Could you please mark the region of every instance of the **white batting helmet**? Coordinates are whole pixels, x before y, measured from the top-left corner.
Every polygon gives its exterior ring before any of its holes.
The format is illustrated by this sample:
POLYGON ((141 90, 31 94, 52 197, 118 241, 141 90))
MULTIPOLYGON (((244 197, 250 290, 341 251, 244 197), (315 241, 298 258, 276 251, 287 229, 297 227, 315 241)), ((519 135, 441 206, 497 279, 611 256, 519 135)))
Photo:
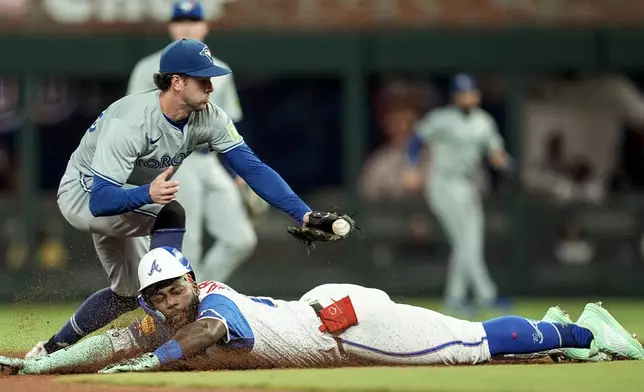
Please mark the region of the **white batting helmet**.
POLYGON ((189 261, 185 257, 178 249, 172 247, 164 246, 150 250, 140 261, 138 268, 138 275, 140 286, 138 299, 141 306, 146 312, 162 320, 165 320, 165 316, 145 301, 142 295, 144 289, 162 281, 176 279, 188 274, 195 278, 192 268, 189 261))

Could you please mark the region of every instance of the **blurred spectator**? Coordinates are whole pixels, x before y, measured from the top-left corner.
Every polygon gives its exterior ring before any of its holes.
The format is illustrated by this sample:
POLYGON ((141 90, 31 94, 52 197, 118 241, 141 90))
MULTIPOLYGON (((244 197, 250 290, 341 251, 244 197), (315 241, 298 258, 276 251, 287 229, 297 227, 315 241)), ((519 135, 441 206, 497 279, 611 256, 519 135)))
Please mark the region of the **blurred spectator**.
POLYGON ((594 76, 566 73, 557 79, 537 80, 527 97, 524 108, 525 124, 523 137, 525 160, 523 179, 528 188, 550 194, 563 201, 582 200, 598 202, 605 198, 610 184, 619 173, 617 166, 620 141, 624 126, 628 124, 644 131, 644 97, 631 81, 620 75, 600 75, 594 76))
POLYGON ((28 0, 0 0, 0 16, 8 17, 12 18, 19 17, 23 16, 27 11, 29 5, 28 0))
MULTIPOLYGON (((394 200, 402 200, 412 196, 419 196, 423 184, 419 181, 412 183, 406 183, 402 175, 407 165, 406 156, 408 140, 413 131, 413 127, 423 112, 436 104, 436 97, 430 87, 423 84, 397 80, 386 83, 376 96, 375 110, 380 128, 385 137, 384 144, 371 153, 366 162, 361 176, 360 191, 365 198, 371 201, 394 200)), ((423 169, 427 168, 429 153, 423 157, 423 169)))

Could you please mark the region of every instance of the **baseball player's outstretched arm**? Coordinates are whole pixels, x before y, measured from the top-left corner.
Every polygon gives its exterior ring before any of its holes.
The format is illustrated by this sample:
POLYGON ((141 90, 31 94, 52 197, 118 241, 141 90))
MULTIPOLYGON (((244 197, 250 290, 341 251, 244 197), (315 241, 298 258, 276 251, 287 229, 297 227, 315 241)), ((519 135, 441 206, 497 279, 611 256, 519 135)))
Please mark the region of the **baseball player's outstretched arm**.
POLYGON ((78 371, 80 367, 96 367, 108 360, 119 351, 119 359, 126 358, 129 351, 131 357, 135 349, 147 350, 157 346, 164 341, 159 341, 160 336, 147 336, 143 337, 136 333, 134 326, 141 322, 137 321, 127 328, 109 330, 101 334, 89 337, 68 347, 39 358, 26 359, 0 357, 0 367, 4 366, 13 369, 20 374, 34 374, 63 373, 70 370, 78 371))
POLYGON ((191 323, 179 330, 173 338, 154 351, 154 354, 162 365, 170 363, 174 361, 193 356, 204 351, 223 339, 227 334, 227 329, 225 325, 221 320, 210 318, 205 318, 191 323))
POLYGON ((152 371, 163 365, 169 364, 182 359, 191 357, 199 353, 203 352, 228 336, 228 330, 226 324, 219 319, 209 317, 200 319, 185 326, 176 333, 173 338, 165 343, 153 352, 149 352, 139 357, 105 367, 98 372, 101 373, 133 372, 152 371))
POLYGON ((304 222, 306 214, 312 211, 292 190, 277 172, 261 161, 244 142, 243 144, 223 154, 224 158, 233 170, 242 178, 246 181, 253 191, 268 203, 288 214, 301 224, 304 222))
POLYGON ((286 182, 272 169, 260 160, 245 143, 243 138, 238 132, 230 117, 223 110, 213 105, 209 110, 212 129, 207 141, 212 149, 220 154, 234 172, 242 178, 258 196, 270 204, 288 214, 301 224, 306 222, 311 209, 294 193, 286 182))

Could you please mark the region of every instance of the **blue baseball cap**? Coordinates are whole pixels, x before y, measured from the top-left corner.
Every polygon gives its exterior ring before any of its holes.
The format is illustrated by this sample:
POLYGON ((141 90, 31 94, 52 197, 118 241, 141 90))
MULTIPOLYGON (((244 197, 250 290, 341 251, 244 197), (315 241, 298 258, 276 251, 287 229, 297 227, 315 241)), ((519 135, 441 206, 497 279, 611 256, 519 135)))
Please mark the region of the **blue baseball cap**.
POLYGON ((231 73, 231 70, 215 65, 210 50, 207 45, 200 41, 192 39, 182 39, 174 41, 163 50, 160 61, 160 73, 183 74, 196 77, 213 77, 222 76, 231 73))
POLYGON ((205 19, 204 9, 202 5, 199 1, 191 0, 183 0, 181 1, 176 1, 173 6, 171 21, 183 21, 187 20, 194 21, 201 21, 205 19))
POLYGON ((451 82, 451 92, 469 92, 477 90, 478 88, 476 81, 471 75, 462 73, 454 76, 451 82))

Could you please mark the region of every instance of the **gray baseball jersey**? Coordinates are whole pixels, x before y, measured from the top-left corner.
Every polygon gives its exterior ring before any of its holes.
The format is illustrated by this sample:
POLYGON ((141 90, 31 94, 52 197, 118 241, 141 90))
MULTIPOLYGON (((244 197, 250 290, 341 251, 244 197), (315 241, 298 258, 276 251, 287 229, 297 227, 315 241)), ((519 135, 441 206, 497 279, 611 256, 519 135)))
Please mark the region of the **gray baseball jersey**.
POLYGON ((457 107, 450 106, 436 109, 427 114, 418 124, 417 131, 420 137, 433 146, 432 155, 432 172, 444 175, 465 176, 472 176, 479 165, 482 157, 492 151, 505 148, 502 140, 499 135, 495 121, 488 113, 479 108, 474 108, 468 116, 464 115, 457 107))
MULTIPOLYGON (((211 79, 213 84, 214 90, 210 97, 210 101, 224 110, 234 123, 242 120, 242 113, 232 73, 223 76, 211 79)), ((159 71, 159 67, 162 50, 141 59, 133 70, 128 83, 127 95, 132 94, 156 88, 153 79, 153 74, 159 71)), ((229 65, 218 59, 212 56, 213 64, 229 69, 229 65)))
POLYGON ((70 159, 70 164, 83 174, 89 176, 95 175, 119 186, 126 184, 141 185, 150 183, 162 172, 170 166, 177 166, 199 146, 206 146, 210 149, 222 153, 229 151, 243 143, 243 139, 239 134, 229 116, 217 106, 210 104, 204 110, 192 113, 187 124, 182 131, 171 125, 162 112, 159 99, 160 91, 151 90, 145 92, 127 96, 115 102, 107 108, 91 126, 81 140, 79 147, 75 150, 70 159))
MULTIPOLYGON (((240 193, 231 176, 213 155, 207 153, 208 149, 199 149, 183 162, 183 169, 179 170, 174 177, 181 184, 176 200, 184 207, 186 215, 186 231, 183 244, 183 253, 190 260, 197 275, 205 279, 226 281, 240 263, 244 261, 254 250, 257 239, 252 223, 249 219, 240 193), (217 240, 210 250, 203 251, 203 236, 207 232, 217 240)), ((235 123, 242 119, 242 113, 232 73, 220 77, 212 78, 213 90, 210 97, 210 101, 224 110, 235 123)), ((155 87, 152 75, 158 72, 162 50, 142 59, 137 63, 130 76, 127 93, 132 94, 155 87)), ((219 59, 213 58, 214 64, 230 69, 228 65, 219 59)))

